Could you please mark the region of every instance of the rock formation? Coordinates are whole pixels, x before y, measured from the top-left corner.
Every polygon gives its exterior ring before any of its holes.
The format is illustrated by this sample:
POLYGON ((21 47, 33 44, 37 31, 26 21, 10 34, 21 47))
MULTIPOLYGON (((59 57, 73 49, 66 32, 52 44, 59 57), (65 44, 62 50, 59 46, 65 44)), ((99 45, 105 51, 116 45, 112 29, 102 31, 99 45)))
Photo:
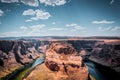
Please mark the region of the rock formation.
POLYGON ((82 61, 82 57, 78 55, 78 54, 74 48, 73 48, 71 44, 64 42, 54 42, 56 43, 52 43, 49 48, 46 52, 45 66, 46 64, 47 68, 56 73, 55 77, 54 75, 54 80, 87 80, 88 78, 88 68, 82 61))
POLYGON ((35 59, 40 56, 40 53, 44 53, 44 52, 46 49, 46 44, 48 44, 48 42, 46 41, 16 41, 18 40, 14 41, 8 40, 9 41, 2 40, 4 41, 0 41, 0 75, 1 73, 0 78, 3 77, 4 77, 15 70, 19 68, 25 64, 28 63, 30 63, 35 59))
POLYGON ((51 41, 51 43, 46 52, 46 56, 45 63, 41 65, 40 65, 33 71, 30 74, 25 80, 33 79, 48 80, 84 80, 82 79, 87 80, 88 76, 88 68, 83 62, 83 60, 84 56, 88 55, 88 59, 90 55, 90 60, 91 60, 101 65, 107 66, 110 67, 118 72, 119 72, 120 68, 120 59, 119 61, 120 55, 120 42, 114 42, 110 40, 107 41, 107 42, 103 40, 96 40, 85 41, 85 39, 82 43, 82 40, 67 40, 65 41, 51 41), (80 57, 83 56, 82 58, 80 57), (82 56, 79 56, 80 55, 82 56))
POLYGON ((90 60, 91 60, 102 65, 107 66, 115 70, 115 71, 120 73, 120 42, 99 42, 97 43, 96 43, 91 53, 90 60))
MULTIPOLYGON (((35 59, 40 56, 40 53, 46 53, 46 57, 45 62, 43 65, 44 67, 42 68, 43 72, 41 72, 46 74, 44 76, 49 75, 54 77, 51 78, 50 76, 48 79, 55 80, 87 80, 88 76, 88 68, 83 62, 83 58, 80 56, 89 55, 90 55, 90 60, 91 60, 102 65, 104 65, 110 67, 118 72, 120 72, 120 41, 118 42, 112 42, 109 40, 104 42, 103 40, 69 40, 51 41, 53 40, 49 41, 31 40, 14 40, 13 41, 9 40, 5 41, 6 40, 0 41, 0 78, 5 76, 24 65, 24 64, 29 63, 35 59)), ((37 71, 39 75, 41 71, 42 70, 37 70, 37 71)), ((30 78, 25 80, 29 80, 31 77, 30 78)), ((39 76, 41 77, 43 76, 39 76)), ((35 78, 34 80, 36 80, 35 78)), ((40 80, 42 80, 41 78, 40 80)), ((43 80, 45 80, 44 78, 43 80)), ((46 79, 47 80, 47 77, 46 79)))

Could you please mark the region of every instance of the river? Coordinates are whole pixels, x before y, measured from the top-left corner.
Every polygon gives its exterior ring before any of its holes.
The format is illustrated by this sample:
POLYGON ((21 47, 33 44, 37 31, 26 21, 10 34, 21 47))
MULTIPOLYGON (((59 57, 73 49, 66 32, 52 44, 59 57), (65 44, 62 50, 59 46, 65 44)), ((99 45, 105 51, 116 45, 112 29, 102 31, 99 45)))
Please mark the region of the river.
MULTIPOLYGON (((39 58, 37 59, 32 63, 33 64, 26 67, 22 70, 19 71, 15 74, 8 77, 6 77, 8 78, 4 80, 23 80, 23 78, 27 77, 30 73, 33 69, 34 71, 34 68, 38 65, 42 64, 44 62, 44 58, 39 58)), ((97 66, 99 65, 96 66, 96 64, 94 62, 88 61, 84 63, 88 66, 89 72, 89 76, 92 77, 93 80, 114 80, 114 78, 111 78, 112 77, 111 76, 107 76, 107 77, 111 77, 110 78, 107 78, 106 77, 106 73, 105 75, 104 72, 101 73, 102 70, 101 70, 96 67, 99 67, 103 69, 104 69, 106 68, 99 66, 101 65, 97 66)), ((108 72, 114 72, 110 70, 111 71, 108 70, 108 72)))
POLYGON ((13 74, 10 75, 5 78, 5 80, 23 80, 23 78, 27 77, 27 74, 28 76, 30 72, 38 65, 43 63, 44 62, 44 58, 37 58, 33 63, 26 66, 22 69, 13 74))
POLYGON ((85 63, 88 67, 90 77, 91 76, 96 80, 106 80, 104 76, 100 73, 93 62, 85 62, 85 63))

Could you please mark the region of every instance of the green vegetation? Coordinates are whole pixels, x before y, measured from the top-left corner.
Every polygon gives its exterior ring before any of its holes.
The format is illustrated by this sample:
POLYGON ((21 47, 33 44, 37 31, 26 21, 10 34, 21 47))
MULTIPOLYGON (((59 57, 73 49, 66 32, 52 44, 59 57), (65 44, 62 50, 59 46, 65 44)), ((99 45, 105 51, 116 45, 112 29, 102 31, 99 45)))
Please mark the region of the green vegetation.
POLYGON ((11 75, 15 73, 24 66, 21 65, 19 64, 17 65, 11 65, 7 68, 9 69, 2 69, 5 67, 1 68, 3 67, 0 67, 1 70, 0 71, 0 80, 4 80, 10 76, 8 75, 11 75))
POLYGON ((17 80, 22 80, 24 77, 32 68, 31 67, 26 69, 17 76, 17 80))
POLYGON ((97 80, 91 75, 89 75, 91 80, 97 80))

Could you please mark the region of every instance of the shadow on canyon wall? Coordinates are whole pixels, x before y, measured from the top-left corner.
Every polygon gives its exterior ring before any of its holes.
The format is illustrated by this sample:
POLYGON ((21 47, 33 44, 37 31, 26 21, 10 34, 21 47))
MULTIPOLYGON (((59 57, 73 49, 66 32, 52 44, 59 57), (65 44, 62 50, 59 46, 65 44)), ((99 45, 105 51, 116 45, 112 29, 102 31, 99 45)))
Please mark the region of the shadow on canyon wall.
MULTIPOLYGON (((61 54, 61 56, 65 58, 66 59, 67 55, 68 57, 70 53, 75 53, 75 55, 79 55, 83 57, 83 60, 85 60, 87 59, 92 61, 96 63, 97 67, 101 70, 99 67, 100 66, 104 66, 113 70, 119 74, 120 74, 120 40, 118 39, 98 39, 94 39, 90 40, 86 38, 87 39, 64 39, 66 40, 62 39, 45 40, 35 39, 29 39, 11 40, 1 40, 0 43, 0 76, 1 78, 4 77, 12 72, 17 69, 24 65, 29 63, 34 60, 40 56, 40 54, 44 54, 47 50, 46 56, 50 57, 52 55, 49 55, 49 53, 52 54, 52 52, 48 49, 51 48, 51 44, 53 48, 54 44, 55 45, 53 53, 55 52, 61 54), (61 53, 65 53, 64 55, 61 53), (60 46, 57 46, 58 45, 60 46)), ((59 58, 52 62, 49 62, 49 59, 51 58, 48 58, 48 62, 46 59, 45 62, 46 66, 50 68, 50 69, 54 71, 53 69, 58 70, 63 70, 61 66, 61 68, 55 66, 62 65, 63 67, 70 66, 67 64, 66 66, 65 62, 63 63, 58 63, 55 61, 59 61, 59 58), (50 65, 54 65, 53 66, 51 69, 50 65), (53 64, 48 64, 51 63, 53 64), (54 67, 56 68, 53 68, 54 67)), ((73 65, 71 63, 71 66, 77 66, 78 64, 75 65, 75 61, 73 65)), ((66 68, 64 68, 64 72, 67 72, 68 75, 68 73, 66 68)), ((74 57, 73 60, 75 57, 77 58, 76 56, 72 55, 74 57)), ((53 54, 55 57, 55 55, 57 56, 59 55, 53 54)), ((81 62, 80 60, 77 61, 81 62)), ((55 59, 54 57, 53 61, 55 59)), ((105 72, 104 69, 103 72, 105 72)))

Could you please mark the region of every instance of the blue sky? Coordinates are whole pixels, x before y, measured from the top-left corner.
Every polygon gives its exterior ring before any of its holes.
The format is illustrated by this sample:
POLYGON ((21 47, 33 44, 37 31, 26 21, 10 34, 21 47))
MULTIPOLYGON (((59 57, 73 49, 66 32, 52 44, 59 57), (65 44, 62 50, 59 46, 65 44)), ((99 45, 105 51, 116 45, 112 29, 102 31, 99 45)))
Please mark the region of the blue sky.
POLYGON ((29 36, 120 36, 120 0, 0 0, 0 37, 10 37, 29 36))

